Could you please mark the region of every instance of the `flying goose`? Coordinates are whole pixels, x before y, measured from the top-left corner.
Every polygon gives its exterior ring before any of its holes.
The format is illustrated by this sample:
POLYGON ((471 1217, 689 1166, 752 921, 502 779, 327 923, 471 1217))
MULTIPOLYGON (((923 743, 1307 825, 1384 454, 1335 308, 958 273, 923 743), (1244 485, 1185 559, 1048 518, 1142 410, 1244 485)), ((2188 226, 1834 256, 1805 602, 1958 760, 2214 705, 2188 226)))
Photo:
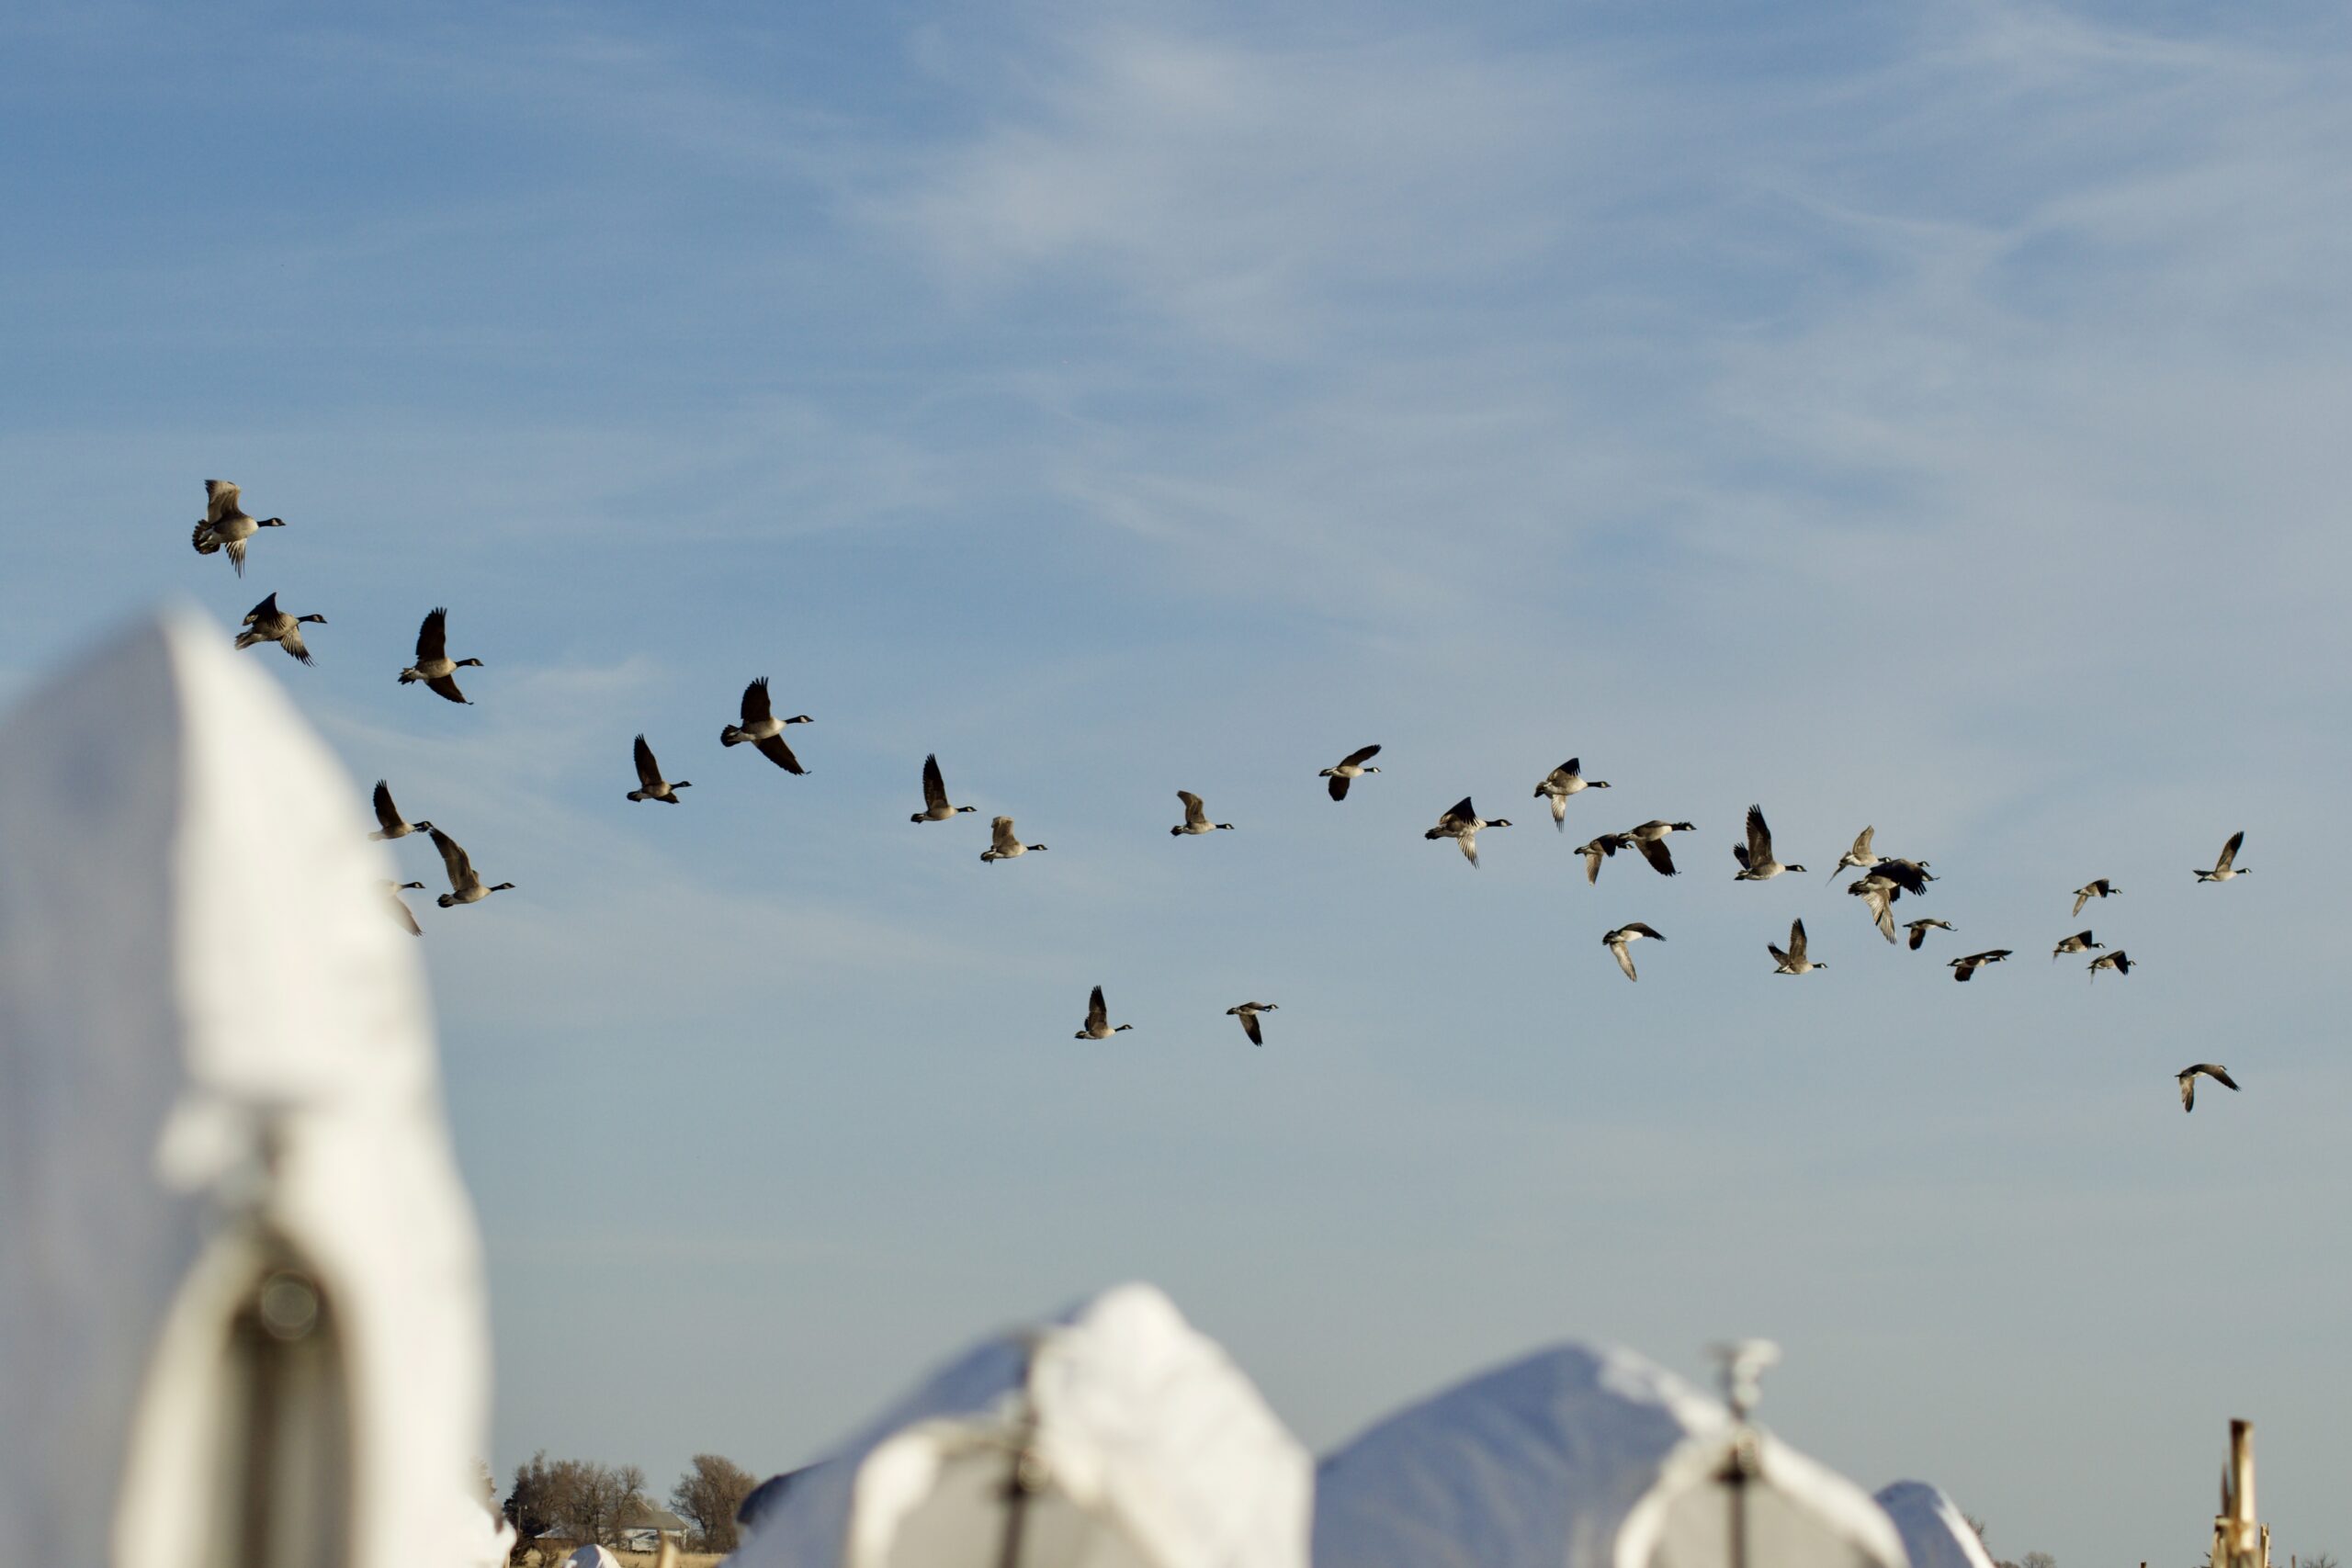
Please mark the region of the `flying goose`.
POLYGON ((2107 944, 2094 942, 2092 931, 2086 930, 2063 939, 2053 949, 2052 955, 2053 963, 2058 956, 2105 948, 2107 944))
POLYGON ((1634 841, 1630 835, 1622 833, 1606 833, 1596 837, 1576 852, 1584 856, 1589 884, 1597 886, 1598 874, 1604 858, 1612 856, 1620 850, 1632 847, 1634 841))
POLYGON ((2102 970, 2110 970, 2120 975, 2127 975, 2134 965, 2125 950, 2119 949, 2112 952, 2104 953, 2091 962, 2088 967, 2091 979, 2095 982, 2097 974, 2102 970))
POLYGON ((796 775, 807 773, 781 736, 785 726, 814 722, 807 714, 780 720, 773 716, 767 676, 752 681, 743 691, 741 705, 741 724, 722 728, 722 745, 732 747, 748 741, 776 765, 796 775))
POLYGON ((1318 771, 1318 776, 1328 778, 1329 797, 1335 802, 1346 799, 1351 781, 1362 776, 1381 772, 1380 768, 1364 765, 1369 759, 1378 754, 1382 749, 1379 744, 1363 747, 1349 754, 1336 766, 1318 771))
POLYGON ((436 607, 424 619, 415 643, 416 661, 400 673, 399 683, 424 682, 431 691, 453 703, 469 704, 454 679, 456 669, 483 664, 477 657, 453 660, 447 658, 446 626, 447 612, 445 607, 436 607))
POLYGON ((1535 786, 1534 798, 1549 798, 1551 812, 1557 829, 1563 829, 1568 797, 1588 788, 1605 789, 1611 787, 1608 782, 1586 780, 1580 776, 1580 759, 1573 757, 1549 773, 1535 786))
POLYGON ((466 851, 438 827, 427 829, 443 860, 453 891, 438 896, 436 902, 443 908, 481 901, 492 893, 512 889, 515 886, 507 882, 485 887, 475 870, 466 851))
POLYGON ((1783 865, 1774 858, 1770 829, 1759 806, 1751 805, 1747 815, 1747 843, 1734 846, 1734 854, 1741 868, 1734 880, 1758 882, 1770 879, 1785 872, 1804 873, 1807 868, 1800 864, 1783 865))
POLYGON ((397 918, 412 934, 421 936, 423 932, 413 913, 398 895, 403 890, 423 890, 426 885, 420 881, 398 883, 384 878, 382 883, 389 902, 397 918))
POLYGON ((1776 961, 1776 974, 1802 976, 1815 969, 1825 967, 1826 964, 1810 960, 1807 955, 1807 939, 1802 919, 1792 920, 1787 952, 1768 943, 1768 950, 1776 961))
POLYGON ((2240 1089, 2224 1066, 2217 1064, 2203 1063, 2190 1066, 2176 1075, 2184 1111, 2193 1112, 2196 1077, 2201 1074, 2235 1092, 2240 1089))
POLYGON ((1604 944, 1613 954, 1618 964, 1629 980, 1637 981, 1638 976, 1628 950, 1630 942, 1645 938, 1665 941, 1664 935, 1643 922, 1634 921, 1604 934, 1604 944))
POLYGON ((1954 970, 1954 980, 1964 983, 1970 980, 1976 969, 1986 964, 2002 962, 2011 956, 2011 950, 1995 949, 1947 961, 1954 970))
POLYGON ((1895 942, 1895 926, 1892 917, 1892 905, 1900 898, 1902 890, 1897 883, 1882 875, 1874 869, 1871 874, 1848 885, 1847 893, 1863 898, 1876 926, 1890 944, 1895 942))
POLYGON ((1189 791, 1180 790, 1176 794, 1185 808, 1185 821, 1170 829, 1171 835, 1199 835, 1216 830, 1232 830, 1231 823, 1213 823, 1208 818, 1202 797, 1189 791))
POLYGON ((192 541, 197 553, 207 556, 225 550, 239 577, 243 575, 248 542, 259 528, 285 526, 283 518, 254 519, 241 509, 239 486, 231 481, 209 479, 204 481, 208 498, 207 515, 195 525, 192 541))
POLYGON ((244 631, 237 637, 234 646, 240 651, 262 642, 277 642, 289 655, 308 667, 314 662, 299 631, 301 624, 326 624, 326 616, 315 614, 295 615, 278 608, 274 592, 243 617, 244 631))
POLYGON ((973 812, 978 808, 970 806, 955 806, 950 804, 944 784, 944 778, 934 753, 926 756, 922 777, 922 785, 925 805, 925 809, 910 817, 910 821, 915 823, 949 820, 954 815, 973 812))
POLYGON ((1668 822, 1659 819, 1653 819, 1628 830, 1628 836, 1655 870, 1668 877, 1678 874, 1665 840, 1668 835, 1679 831, 1695 831, 1694 826, 1687 822, 1668 822))
POLYGON ((1091 989, 1089 1007, 1084 1024, 1073 1038, 1102 1040, 1110 1038, 1116 1032, 1132 1029, 1134 1025, 1123 1023, 1113 1027, 1108 1021, 1106 1005, 1102 987, 1098 985, 1091 989))
POLYGON ((2088 900, 2095 897, 2102 899, 2120 892, 2109 878, 2102 877, 2095 880, 2075 891, 2073 915, 2078 916, 2088 900))
POLYGON ((2224 882, 2245 873, 2245 868, 2236 868, 2233 863, 2235 856, 2242 845, 2245 834, 2243 829, 2232 835, 2224 845, 2213 868, 2209 871, 2197 871, 2195 874, 2198 882, 2224 882))
POLYGON ((1851 849, 1841 857, 1830 874, 1831 881, 1843 869, 1853 867, 1867 871, 1878 864, 1880 859, 1871 848, 1875 830, 1873 825, 1865 827, 1857 837, 1851 849))
POLYGON ((1913 952, 1921 949, 1928 929, 1940 929, 1951 932, 1954 928, 1948 922, 1941 919, 1925 918, 1906 922, 1905 928, 1909 932, 1908 946, 1913 952))
POLYGON ((373 794, 373 809, 381 829, 369 835, 370 840, 382 840, 400 838, 419 831, 429 831, 434 825, 429 821, 422 820, 412 823, 405 820, 394 804, 387 781, 380 779, 376 784, 373 794))
POLYGON ((1425 840, 1453 839, 1456 840, 1464 855, 1475 867, 1479 863, 1476 844, 1477 833, 1484 829, 1510 827, 1509 819, 1484 819, 1477 817, 1470 796, 1466 796, 1442 815, 1436 826, 1425 832, 1425 840))
POLYGON ((628 793, 627 798, 632 802, 653 800, 673 804, 681 803, 675 791, 691 785, 691 781, 682 780, 672 783, 664 780, 657 761, 643 734, 639 733, 635 739, 633 751, 635 766, 640 787, 628 793))
POLYGON ((1883 857, 1871 867, 1869 874, 1887 880, 1904 891, 1917 896, 1924 895, 1927 884, 1939 879, 1928 873, 1928 863, 1891 857, 1883 857))
POLYGON ((1043 844, 1023 844, 1014 834, 1014 819, 1007 815, 993 818, 991 847, 980 854, 983 863, 1019 857, 1031 851, 1044 852, 1048 847, 1043 844))
POLYGON ((1261 1028, 1258 1015, 1265 1011, 1278 1010, 1278 1004, 1262 1004, 1251 1001, 1227 1010, 1227 1015, 1238 1017, 1245 1032, 1253 1045, 1262 1046, 1263 1041, 1261 1028))

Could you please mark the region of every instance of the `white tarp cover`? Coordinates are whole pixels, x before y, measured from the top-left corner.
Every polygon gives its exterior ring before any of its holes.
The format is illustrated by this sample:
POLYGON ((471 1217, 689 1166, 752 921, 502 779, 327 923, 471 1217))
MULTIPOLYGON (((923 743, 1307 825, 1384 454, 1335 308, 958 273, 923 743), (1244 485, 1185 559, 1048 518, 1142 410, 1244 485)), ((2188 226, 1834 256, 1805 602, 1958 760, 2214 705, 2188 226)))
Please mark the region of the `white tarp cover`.
POLYGON ((1996 1568, 1993 1560, 1958 1506, 1939 1487, 1921 1481, 1901 1481, 1876 1493, 1876 1500, 1894 1521, 1905 1543, 1913 1568, 1996 1568))
POLYGON ((600 1545, 590 1544, 579 1547, 566 1561, 566 1568, 620 1568, 619 1560, 611 1551, 600 1545))
MULTIPOLYGON (((1570 1346, 1539 1353, 1452 1389, 1385 1420, 1324 1461, 1318 1473, 1314 1542, 1315 1568, 1717 1568, 1728 1560, 1728 1492, 1716 1478, 1728 1456, 1732 1420, 1723 1405, 1643 1359, 1623 1350, 1570 1346)), ((1902 1568, 1905 1553, 1891 1522, 1864 1492, 1766 1435, 1758 1442, 1758 1474, 1747 1488, 1748 1568, 1902 1568)))
POLYGON ((232 657, 229 634, 206 619, 176 614, 133 627, 23 702, 0 728, 0 1507, 11 1559, 49 1568, 180 1568, 216 1545, 226 1450, 224 1344, 262 1259, 288 1246, 321 1287, 338 1375, 315 1385, 345 1391, 331 1425, 346 1457, 350 1568, 480 1562, 496 1544, 470 1470, 481 1446, 487 1349, 477 1238, 447 1142, 415 942, 387 915, 380 882, 391 868, 368 840, 360 794, 258 664, 232 657))
POLYGON ((946 1367, 832 1458, 798 1473, 730 1561, 731 1568, 1001 1568, 1009 1479, 1024 1432, 1037 1463, 1022 1514, 1019 1568, 1306 1568, 1312 1477, 1311 1460, 1222 1349, 1189 1326, 1162 1293, 1148 1285, 1124 1285, 1079 1306, 1053 1325, 992 1337, 946 1367))

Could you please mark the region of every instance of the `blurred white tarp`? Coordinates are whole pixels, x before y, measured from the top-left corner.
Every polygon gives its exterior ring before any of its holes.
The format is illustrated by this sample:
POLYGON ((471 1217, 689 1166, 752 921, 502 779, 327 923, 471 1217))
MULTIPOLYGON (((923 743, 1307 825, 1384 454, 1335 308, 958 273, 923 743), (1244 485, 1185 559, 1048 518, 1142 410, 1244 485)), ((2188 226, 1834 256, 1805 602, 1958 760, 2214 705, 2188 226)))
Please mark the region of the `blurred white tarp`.
POLYGON ((1876 1494, 1876 1500, 1891 1517, 1901 1534, 1913 1568, 1996 1568, 1975 1530, 1952 1500, 1936 1485, 1917 1480, 1893 1483, 1876 1494))
MULTIPOLYGON (((1315 1568, 1721 1568, 1731 1561, 1732 1489, 1722 1481, 1736 1429, 1725 1407, 1651 1363, 1623 1350, 1568 1346, 1539 1353, 1449 1390, 1383 1421, 1324 1461, 1318 1473, 1314 1539, 1315 1568)), ((1860 1488, 1759 1432, 1744 1495, 1747 1568, 1904 1568, 1904 1548, 1885 1513, 1860 1488)))
POLYGON ((449 1149, 415 943, 388 915, 381 886, 390 868, 367 840, 358 792, 268 676, 231 656, 229 633, 177 613, 137 626, 29 696, 0 728, 0 1505, 13 1560, 51 1568, 257 1568, 297 1560, 371 1568, 489 1562, 498 1544, 471 1488, 483 1433, 486 1341, 477 1235, 449 1149))
POLYGON ((751 1537, 729 1562, 736 1568, 1306 1568, 1312 1461, 1235 1364, 1151 1286, 1128 1284, 1100 1295, 1049 1325, 992 1337, 945 1368, 832 1458, 793 1475, 781 1495, 754 1516, 751 1537))

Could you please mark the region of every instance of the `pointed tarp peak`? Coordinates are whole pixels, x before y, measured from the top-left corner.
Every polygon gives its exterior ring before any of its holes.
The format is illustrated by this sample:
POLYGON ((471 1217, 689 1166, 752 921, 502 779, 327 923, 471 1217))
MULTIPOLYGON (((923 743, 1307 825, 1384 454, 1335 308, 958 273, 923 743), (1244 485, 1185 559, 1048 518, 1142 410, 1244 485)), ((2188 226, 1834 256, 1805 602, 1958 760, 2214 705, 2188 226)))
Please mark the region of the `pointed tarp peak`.
POLYGON ((1894 1483, 1874 1495, 1900 1532, 1913 1568, 1995 1568, 1994 1562, 1973 1528, 1950 1496, 1932 1483, 1915 1480, 1894 1483))
POLYGON ((483 1433, 486 1358, 478 1238, 448 1145, 418 959, 380 904, 390 862, 366 840, 360 793, 269 676, 228 653, 228 638, 208 618, 177 611, 134 625, 28 695, 0 728, 0 1505, 17 1553, 47 1568, 192 1568, 271 1532, 326 1532, 349 1567, 481 1560, 492 1525, 465 1495, 483 1433), (231 1495, 242 1450, 221 1441, 266 1377, 276 1377, 280 1440, 261 1458, 267 1522, 231 1495))

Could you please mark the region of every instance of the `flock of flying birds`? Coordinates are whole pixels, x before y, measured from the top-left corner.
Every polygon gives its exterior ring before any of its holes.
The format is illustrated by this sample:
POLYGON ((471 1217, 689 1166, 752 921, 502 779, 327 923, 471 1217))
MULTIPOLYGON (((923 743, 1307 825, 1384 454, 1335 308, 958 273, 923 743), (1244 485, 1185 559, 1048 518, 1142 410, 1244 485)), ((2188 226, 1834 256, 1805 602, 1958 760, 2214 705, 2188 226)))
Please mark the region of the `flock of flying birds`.
MULTIPOLYGON (((1874 827, 1865 827, 1829 874, 1853 869, 1860 874, 1845 890, 1860 900, 1888 943, 1897 942, 1894 906, 1906 895, 1918 898, 1936 879, 1926 861, 1878 855, 1873 847, 1874 827)), ((514 884, 484 885, 465 849, 432 821, 404 819, 385 780, 372 793, 379 840, 426 832, 442 858, 451 889, 435 899, 442 908, 474 903, 514 884)), ((784 734, 789 726, 813 722, 809 715, 776 717, 765 677, 744 687, 738 719, 720 731, 723 747, 748 744, 787 773, 806 773, 784 734)), ((242 578, 248 545, 261 528, 284 526, 282 518, 253 518, 242 509, 237 484, 207 479, 208 511, 194 531, 198 554, 225 553, 242 578)), ((1691 822, 1652 819, 1621 832, 1603 832, 1579 847, 1589 883, 1597 885, 1602 866, 1622 851, 1634 851, 1658 875, 1679 875, 1668 839, 1696 829, 1691 822)), ((420 683, 449 703, 470 704, 455 678, 461 668, 481 666, 480 658, 449 658, 446 608, 435 608, 423 619, 413 663, 399 672, 400 684, 420 683)), ((313 663, 300 627, 326 624, 324 615, 281 610, 274 592, 244 616, 237 649, 274 642, 305 666, 313 663)), ((1808 868, 1779 861, 1762 809, 1752 805, 1747 812, 1745 842, 1734 845, 1737 882, 1761 882, 1808 868)), ((1453 840, 1475 868, 1481 831, 1511 827, 1509 818, 1483 819, 1467 795, 1442 814, 1424 838, 1453 840)), ((1533 797, 1547 801, 1555 828, 1564 829, 1571 796, 1611 784, 1581 776, 1580 759, 1571 758, 1537 784, 1533 797)), ((676 805, 691 780, 667 780, 643 733, 632 745, 639 786, 626 799, 676 805)), ((2087 973, 2128 975, 2133 964, 2126 951, 2108 947, 2085 930, 2061 939, 2052 958, 2094 953, 2087 973)), ((944 821, 977 808, 951 804, 935 754, 922 770, 922 808, 909 818, 916 824, 944 821)), ((1370 763, 1382 747, 1361 747, 1321 773, 1332 802, 1345 801, 1354 782, 1382 771, 1370 763)), ((1792 919, 1786 947, 1767 943, 1778 975, 1802 976, 1828 965, 1810 956, 1804 920, 1792 919)), ((1601 941, 1629 981, 1639 980, 1630 946, 1665 935, 1645 922, 1633 921, 1606 932, 1601 941)), ((983 863, 1012 860, 1048 847, 1021 840, 1011 816, 996 816, 983 863)), ((1179 837, 1231 829, 1234 824, 1212 821, 1200 795, 1179 790, 1185 818, 1169 830, 1179 837)), ((1077 1039, 1104 1040, 1135 1026, 1111 1023, 1103 990, 1096 986, 1077 1039)), ((2197 1078, 2204 1076, 2234 1091, 2239 1087, 2219 1064, 2199 1062, 2176 1074, 2184 1111, 2193 1110, 2197 1078)), ((2242 830, 2227 839, 2212 868, 2194 872, 2199 883, 2225 883, 2245 872, 2233 863, 2245 838, 2242 830)), ((1967 983, 1980 968, 2011 958, 2013 950, 1995 947, 1948 960, 1956 982, 1967 983)), ((1250 1001, 1229 1009, 1253 1045, 1263 1045, 1261 1016, 1277 1005, 1250 1001)), ((2075 890, 2073 913, 2122 891, 2105 876, 2075 890)), ((1931 931, 1955 929, 1941 919, 1921 918, 1904 922, 1909 950, 1919 951, 1931 931)), ((385 883, 396 917, 414 934, 423 932, 399 893, 426 886, 385 883)))

